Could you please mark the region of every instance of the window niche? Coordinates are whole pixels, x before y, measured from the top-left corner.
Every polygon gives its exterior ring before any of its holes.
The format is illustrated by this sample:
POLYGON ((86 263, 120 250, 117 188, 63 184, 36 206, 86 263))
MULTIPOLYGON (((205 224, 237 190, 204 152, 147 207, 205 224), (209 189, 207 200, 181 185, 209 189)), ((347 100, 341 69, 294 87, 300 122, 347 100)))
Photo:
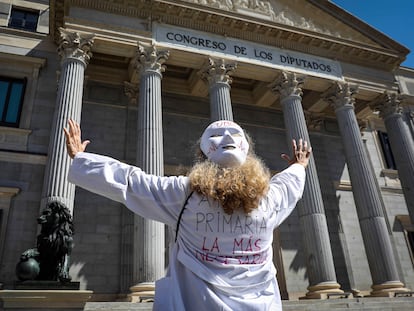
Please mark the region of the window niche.
POLYGON ((19 125, 20 116, 23 102, 27 78, 13 78, 2 76, 0 76, 0 125, 3 126, 18 127, 19 125))
POLYGON ((13 55, 0 52, 0 71, 2 74, 0 77, 0 149, 12 151, 27 151, 27 143, 30 132, 30 123, 37 87, 40 70, 46 63, 45 59, 26 56, 13 55))
POLYGON ((383 165, 383 169, 381 171, 381 177, 385 177, 387 187, 398 189, 402 188, 401 187, 400 182, 398 176, 397 166, 395 160, 391 147, 389 140, 388 135, 385 131, 377 130, 377 136, 379 143, 379 147, 381 152, 383 165))
POLYGON ((9 19, 8 27, 12 28, 29 31, 36 32, 38 24, 39 16, 39 11, 30 9, 14 7, 12 7, 9 19))
POLYGON ((396 218, 400 223, 402 227, 406 241, 409 254, 410 254, 412 264, 413 264, 414 267, 414 224, 411 223, 411 220, 409 215, 397 215, 396 218))
POLYGON ((394 157, 389 140, 387 132, 377 131, 384 159, 385 168, 391 170, 396 170, 397 168, 394 157))

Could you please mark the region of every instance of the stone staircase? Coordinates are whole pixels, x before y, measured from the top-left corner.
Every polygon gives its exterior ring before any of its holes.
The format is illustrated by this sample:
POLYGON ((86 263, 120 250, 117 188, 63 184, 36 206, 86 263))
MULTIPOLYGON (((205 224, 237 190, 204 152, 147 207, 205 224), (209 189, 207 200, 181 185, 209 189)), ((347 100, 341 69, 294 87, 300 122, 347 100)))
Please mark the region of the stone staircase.
MULTIPOLYGON (((414 311, 414 297, 396 297, 394 298, 355 298, 337 299, 315 300, 283 301, 283 311, 365 311, 414 311)), ((152 311, 152 303, 139 303, 117 302, 87 302, 83 311, 152 311)), ((194 311, 192 310, 185 310, 188 311, 194 311)))
POLYGON ((398 311, 414 311, 414 297, 399 297, 395 298, 361 298, 339 299, 332 299, 313 301, 302 300, 300 301, 286 301, 283 305, 283 311, 326 311, 330 310, 335 311, 398 311))

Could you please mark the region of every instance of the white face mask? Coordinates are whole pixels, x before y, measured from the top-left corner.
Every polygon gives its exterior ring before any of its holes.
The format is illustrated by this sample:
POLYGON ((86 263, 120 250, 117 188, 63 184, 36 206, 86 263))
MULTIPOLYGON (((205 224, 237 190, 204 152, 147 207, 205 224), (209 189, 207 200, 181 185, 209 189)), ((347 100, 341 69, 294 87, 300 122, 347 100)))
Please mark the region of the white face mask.
POLYGON ((241 165, 245 162, 249 149, 249 145, 241 127, 235 123, 230 121, 223 120, 214 122, 206 128, 201 138, 200 148, 209 160, 223 167, 235 167, 241 165))

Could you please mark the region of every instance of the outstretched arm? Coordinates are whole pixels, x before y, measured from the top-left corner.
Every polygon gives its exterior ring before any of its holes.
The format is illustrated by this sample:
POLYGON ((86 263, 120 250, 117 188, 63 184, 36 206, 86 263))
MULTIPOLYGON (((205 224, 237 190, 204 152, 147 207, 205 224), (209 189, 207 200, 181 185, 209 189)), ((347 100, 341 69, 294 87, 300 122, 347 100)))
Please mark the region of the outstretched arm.
POLYGON ((70 157, 73 159, 78 152, 82 152, 85 151, 86 147, 90 142, 89 140, 86 140, 82 142, 81 137, 81 131, 80 126, 78 123, 71 119, 70 118, 68 122, 69 126, 69 129, 64 128, 64 135, 65 133, 67 151, 70 157))
POLYGON ((281 157, 287 161, 289 165, 296 163, 300 164, 306 168, 308 165, 309 161, 312 151, 312 147, 308 145, 307 141, 300 139, 297 145, 296 140, 292 139, 292 152, 293 156, 291 157, 290 157, 286 154, 282 154, 281 157))

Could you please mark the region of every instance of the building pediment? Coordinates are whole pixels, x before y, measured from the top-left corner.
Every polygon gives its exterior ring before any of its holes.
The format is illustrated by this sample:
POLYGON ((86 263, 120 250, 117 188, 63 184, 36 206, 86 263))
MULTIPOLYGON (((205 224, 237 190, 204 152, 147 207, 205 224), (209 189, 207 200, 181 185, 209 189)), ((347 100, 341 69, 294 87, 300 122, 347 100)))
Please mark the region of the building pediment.
POLYGON ((327 0, 165 0, 161 1, 151 0, 140 1, 130 0, 55 0, 50 2, 51 8, 51 34, 58 40, 58 27, 67 27, 80 30, 97 33, 98 41, 101 33, 103 38, 108 36, 108 32, 116 35, 123 41, 133 42, 146 36, 151 37, 151 25, 153 21, 246 40, 277 47, 298 51, 351 63, 383 69, 393 70, 403 62, 409 50, 327 0), (89 12, 82 17, 73 13, 82 9, 89 12), (104 13, 111 17, 97 19, 104 13), (93 14, 94 11, 101 14, 93 14), (142 22, 137 23, 134 19, 142 22))

